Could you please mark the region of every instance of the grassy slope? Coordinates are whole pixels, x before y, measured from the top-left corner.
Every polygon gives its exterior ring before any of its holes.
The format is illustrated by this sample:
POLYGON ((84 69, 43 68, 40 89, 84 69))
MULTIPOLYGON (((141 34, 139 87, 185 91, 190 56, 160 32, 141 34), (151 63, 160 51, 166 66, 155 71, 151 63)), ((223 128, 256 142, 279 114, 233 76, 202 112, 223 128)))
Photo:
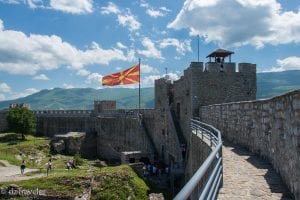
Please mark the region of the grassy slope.
POLYGON ((6 160, 15 165, 20 165, 22 160, 20 159, 25 159, 27 167, 34 167, 36 168, 43 167, 43 164, 46 163, 47 157, 49 154, 49 140, 45 138, 39 137, 35 137, 31 135, 27 135, 25 141, 20 140, 20 135, 13 133, 2 133, 0 136, 0 160, 6 160), (35 158, 39 157, 39 159, 35 158), (34 158, 36 159, 29 159, 34 158))
MULTIPOLYGON (((83 164, 76 169, 67 171, 65 168, 65 162, 71 158, 70 156, 55 155, 53 161, 53 170, 48 177, 39 178, 9 183, 0 183, 0 188, 11 184, 15 184, 25 189, 35 190, 37 187, 41 190, 46 190, 47 194, 55 195, 72 196, 82 193, 90 183, 91 177, 95 177, 95 186, 92 192, 93 196, 93 199, 126 199, 130 196, 134 199, 148 199, 147 193, 148 195, 149 188, 142 179, 140 179, 137 175, 129 166, 123 165, 115 167, 104 167, 100 168, 91 166, 92 162, 93 161, 83 160, 83 164)), ((27 140, 23 141, 18 140, 18 136, 20 136, 13 133, 6 133, 4 134, 0 134, 0 160, 8 160, 11 164, 20 165, 21 161, 19 156, 19 160, 16 156, 22 154, 22 157, 27 161, 27 167, 36 168, 40 168, 40 171, 29 173, 28 176, 41 173, 46 174, 45 164, 50 154, 49 145, 49 140, 46 138, 30 136, 32 135, 26 136, 27 140), (40 159, 35 159, 36 162, 28 161, 30 156, 34 154, 39 154, 44 156, 40 159)))
POLYGON ((33 179, 7 183, 0 183, 0 187, 5 187, 12 184, 17 185, 23 189, 30 190, 45 190, 47 195, 75 196, 83 193, 91 183, 92 177, 94 177, 94 180, 92 192, 92 199, 128 199, 129 195, 132 199, 141 200, 148 199, 149 188, 142 179, 138 177, 136 173, 127 165, 123 165, 115 167, 105 167, 96 169, 92 172, 85 169, 86 168, 71 170, 69 171, 61 169, 55 170, 47 177, 33 179))

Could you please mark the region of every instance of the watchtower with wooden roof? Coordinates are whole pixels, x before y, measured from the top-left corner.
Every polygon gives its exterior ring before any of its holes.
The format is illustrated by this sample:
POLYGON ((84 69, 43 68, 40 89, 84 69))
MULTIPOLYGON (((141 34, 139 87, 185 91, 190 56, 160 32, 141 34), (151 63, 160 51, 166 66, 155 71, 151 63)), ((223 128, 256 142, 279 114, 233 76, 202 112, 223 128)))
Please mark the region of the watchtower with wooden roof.
POLYGON ((217 49, 217 50, 209 54, 206 58, 209 58, 209 62, 211 62, 211 59, 214 58, 215 62, 221 63, 219 62, 224 62, 226 57, 230 58, 229 59, 229 62, 231 62, 231 55, 235 53, 234 52, 222 49, 217 49))

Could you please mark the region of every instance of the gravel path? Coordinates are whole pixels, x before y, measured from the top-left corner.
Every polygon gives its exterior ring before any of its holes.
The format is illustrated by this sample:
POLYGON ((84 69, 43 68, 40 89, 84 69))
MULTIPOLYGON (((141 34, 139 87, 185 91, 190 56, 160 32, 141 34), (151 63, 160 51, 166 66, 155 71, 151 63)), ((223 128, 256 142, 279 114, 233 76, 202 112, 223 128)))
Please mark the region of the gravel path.
MULTIPOLYGON (((26 180, 34 178, 42 177, 43 175, 44 174, 39 174, 31 176, 21 175, 20 167, 18 166, 12 165, 8 163, 8 162, 4 160, 0 160, 0 162, 4 164, 6 166, 4 167, 0 167, 0 182, 9 182, 13 181, 26 180)), ((36 171, 38 171, 38 169, 32 169, 26 168, 25 171, 25 173, 36 171)))
POLYGON ((241 200, 254 199, 275 200, 292 199, 290 194, 282 180, 272 167, 270 163, 266 162, 256 155, 239 146, 230 144, 227 142, 225 142, 223 148, 224 179, 223 186, 220 190, 218 197, 219 200, 241 200))

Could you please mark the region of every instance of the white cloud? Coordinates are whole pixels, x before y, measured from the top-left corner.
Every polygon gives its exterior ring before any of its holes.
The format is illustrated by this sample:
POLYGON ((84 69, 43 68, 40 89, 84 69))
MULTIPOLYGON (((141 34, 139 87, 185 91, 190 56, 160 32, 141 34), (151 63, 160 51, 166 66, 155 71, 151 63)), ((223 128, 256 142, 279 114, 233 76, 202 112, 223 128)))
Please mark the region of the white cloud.
POLYGON ((5 83, 0 83, 0 93, 7 93, 11 92, 11 90, 10 86, 9 86, 5 83))
POLYGON ((162 11, 158 10, 155 10, 151 8, 149 9, 147 9, 146 12, 148 15, 154 18, 161 17, 165 15, 162 11))
POLYGON ((128 28, 129 31, 135 31, 140 29, 141 25, 141 23, 137 20, 136 16, 132 15, 130 9, 122 10, 116 5, 114 3, 110 2, 109 1, 108 6, 104 7, 101 7, 101 14, 113 14, 117 15, 117 20, 119 24, 120 25, 124 27, 128 28))
POLYGON ((101 7, 101 13, 104 14, 119 14, 121 12, 117 5, 113 4, 115 3, 110 2, 109 1, 108 6, 101 7))
POLYGON ((167 74, 170 80, 175 81, 179 79, 180 78, 178 74, 176 73, 171 72, 167 74))
POLYGON ((258 48, 260 48, 267 44, 277 45, 291 43, 293 42, 298 43, 300 42, 300 9, 296 12, 290 11, 283 11, 280 4, 275 0, 263 0, 259 1, 255 0, 229 0, 225 1, 217 0, 202 1, 198 0, 186 0, 183 7, 177 16, 175 20, 168 25, 168 28, 179 29, 189 29, 191 35, 196 35, 198 34, 203 37, 206 42, 215 42, 219 44, 219 46, 240 46, 250 44, 258 48))
POLYGON ((0 101, 2 101, 6 99, 5 95, 0 93, 0 101))
POLYGON ((86 76, 90 74, 90 71, 89 71, 85 69, 81 69, 77 71, 77 75, 82 76, 86 76))
POLYGON ((117 42, 117 47, 121 49, 127 49, 127 46, 121 43, 122 42, 117 42))
POLYGON ((278 66, 277 67, 273 67, 269 70, 262 71, 265 72, 277 72, 289 70, 300 70, 300 57, 293 56, 280 60, 279 58, 277 61, 278 66))
POLYGON ((19 4, 20 2, 20 0, 0 0, 1 3, 14 4, 19 4))
POLYGON ((128 49, 127 56, 127 60, 130 62, 135 62, 137 59, 135 55, 135 51, 131 49, 129 51, 128 49))
POLYGON ((134 17, 131 13, 127 13, 129 14, 118 15, 118 20, 119 24, 123 26, 123 27, 127 27, 130 31, 134 31, 140 29, 141 25, 141 23, 137 20, 135 16, 134 17))
POLYGON ((41 0, 27 0, 27 2, 28 6, 32 9, 41 8, 45 8, 44 4, 43 6, 43 1, 41 0))
POLYGON ((101 74, 97 73, 90 73, 92 74, 88 75, 86 80, 85 83, 90 84, 97 83, 101 85, 102 83, 102 78, 103 76, 101 74))
POLYGON ((7 94, 11 93, 11 89, 10 86, 5 83, 1 83, 0 81, 0 101, 6 100, 6 94, 7 94))
POLYGON ((179 41, 178 39, 172 38, 167 38, 160 41, 160 48, 165 48, 169 46, 173 46, 176 47, 176 51, 182 55, 184 55, 187 51, 191 52, 192 51, 191 46, 191 40, 186 39, 188 40, 179 41))
POLYGON ((0 83, 0 101, 5 100, 15 99, 23 97, 30 95, 39 91, 40 90, 38 90, 34 88, 28 88, 23 91, 19 92, 12 91, 12 89, 5 83, 0 83))
POLYGON ((34 80, 51 80, 44 74, 40 74, 38 75, 33 77, 34 80))
POLYGON ((151 76, 146 76, 142 81, 143 88, 144 87, 150 87, 154 85, 155 80, 162 78, 162 76, 158 75, 149 75, 151 76))
POLYGON ((149 38, 145 37, 142 42, 142 45, 147 49, 143 50, 139 50, 137 51, 138 53, 147 57, 152 58, 164 59, 161 54, 161 51, 158 50, 155 46, 155 45, 149 38))
POLYGON ((34 88, 28 88, 26 89, 22 92, 15 92, 11 95, 9 99, 15 99, 28 96, 35 93, 39 91, 40 90, 38 90, 34 88))
POLYGON ((89 13, 93 12, 93 0, 50 0, 50 7, 53 9, 61 11, 68 13, 75 14, 82 14, 89 13))
POLYGON ((171 12, 171 10, 165 7, 160 7, 159 9, 166 12, 171 12))
POLYGON ((21 3, 28 6, 29 8, 34 9, 40 8, 45 9, 51 9, 73 14, 81 14, 92 13, 93 11, 93 0, 51 0, 47 1, 39 0, 0 0, 0 2, 4 3, 15 4, 19 4, 21 3))
MULTIPOLYGON (((150 87, 154 85, 155 80, 159 79, 163 77, 165 77, 165 73, 164 75, 150 75, 143 78, 142 83, 143 87, 150 87)), ((179 75, 176 73, 171 72, 167 74, 169 80, 175 81, 179 79, 179 75)))
POLYGON ((158 74, 159 72, 157 68, 149 66, 150 65, 141 64, 141 72, 142 74, 147 73, 145 74, 151 73, 158 74))
POLYGON ((148 3, 147 3, 143 0, 141 0, 140 3, 140 7, 149 8, 150 7, 148 3))
POLYGON ((151 6, 143 0, 140 3, 140 7, 145 8, 146 8, 146 14, 150 15, 149 16, 154 18, 161 17, 165 16, 167 13, 171 11, 172 10, 170 10, 165 7, 161 7, 158 9, 156 9, 151 6))
POLYGON ((64 83, 63 84, 63 88, 67 89, 71 89, 75 87, 74 86, 70 84, 64 83))
POLYGON ((5 30, 1 18, 0 20, 0 71, 5 71, 11 74, 22 74, 33 75, 42 70, 51 70, 66 66, 70 69, 77 70, 83 69, 86 65, 95 64, 108 64, 114 60, 121 60, 126 61, 127 59, 123 52, 118 49, 102 49, 97 43, 93 42, 89 48, 84 51, 79 49, 64 41, 59 37, 55 35, 50 35, 52 36, 31 34, 28 36, 22 32, 10 30, 5 30))

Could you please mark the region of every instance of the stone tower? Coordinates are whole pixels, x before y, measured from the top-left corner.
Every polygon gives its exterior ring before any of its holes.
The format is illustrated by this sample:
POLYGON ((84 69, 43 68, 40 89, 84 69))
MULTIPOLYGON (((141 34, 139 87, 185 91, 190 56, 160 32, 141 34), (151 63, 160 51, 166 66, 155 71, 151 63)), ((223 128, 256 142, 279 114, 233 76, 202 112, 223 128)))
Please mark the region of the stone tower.
POLYGON ((236 70, 236 63, 231 62, 231 56, 233 52, 221 49, 219 49, 206 56, 209 60, 205 65, 201 62, 192 62, 188 68, 184 71, 184 75, 178 80, 171 84, 164 80, 157 80, 155 83, 155 104, 157 109, 170 109, 174 111, 184 133, 188 133, 189 123, 191 118, 200 116, 199 113, 199 109, 201 106, 208 105, 232 102, 245 101, 256 99, 256 65, 249 63, 239 63, 236 70), (161 99, 168 100, 168 104, 163 104, 161 99))

